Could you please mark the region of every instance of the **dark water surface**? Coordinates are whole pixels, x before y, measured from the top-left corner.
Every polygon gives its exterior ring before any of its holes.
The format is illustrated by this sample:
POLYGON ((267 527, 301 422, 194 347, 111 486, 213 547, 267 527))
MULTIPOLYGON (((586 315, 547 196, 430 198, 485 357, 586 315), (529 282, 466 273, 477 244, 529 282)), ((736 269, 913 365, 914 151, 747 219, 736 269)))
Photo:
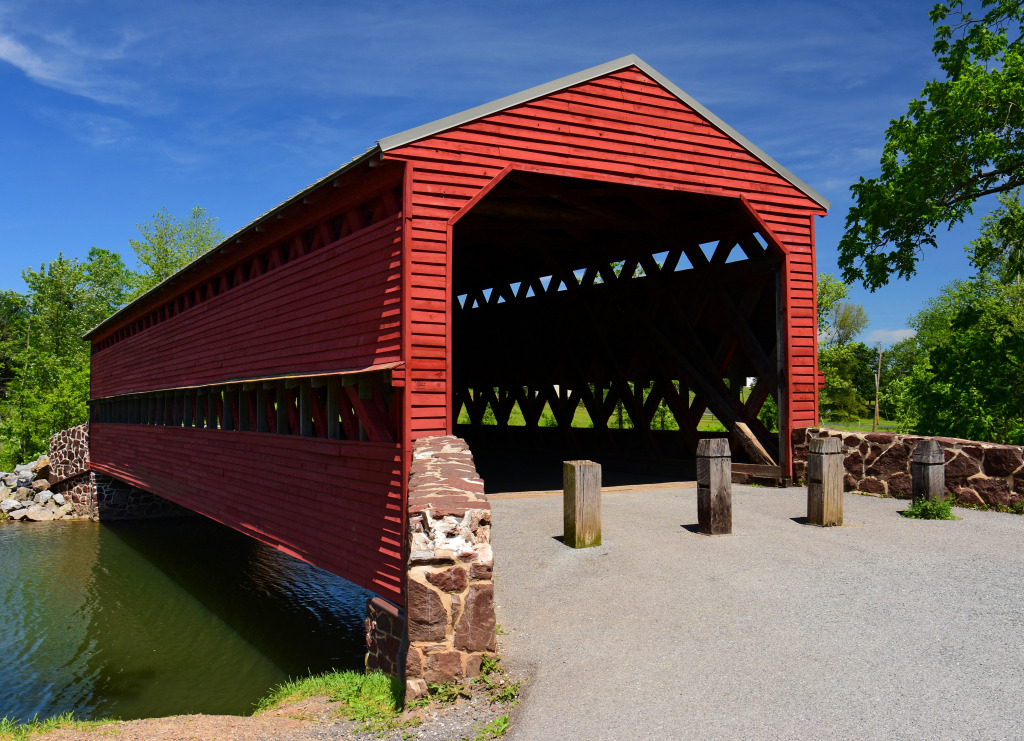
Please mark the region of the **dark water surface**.
POLYGON ((368 592, 211 521, 198 517, 108 524, 83 521, 0 525, 0 716, 22 721, 72 710, 81 718, 117 717, 125 719, 186 713, 247 714, 270 687, 292 677, 339 668, 362 668, 365 645, 362 625, 368 592))

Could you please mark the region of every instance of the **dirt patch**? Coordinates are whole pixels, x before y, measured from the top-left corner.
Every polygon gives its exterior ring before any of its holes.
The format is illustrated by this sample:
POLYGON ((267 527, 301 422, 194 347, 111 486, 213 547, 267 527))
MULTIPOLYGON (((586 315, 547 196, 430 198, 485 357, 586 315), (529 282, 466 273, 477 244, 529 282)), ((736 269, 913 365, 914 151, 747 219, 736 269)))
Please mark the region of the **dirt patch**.
POLYGON ((444 741, 476 738, 483 726, 510 712, 510 706, 493 703, 480 685, 468 683, 465 688, 468 695, 446 705, 435 701, 425 707, 406 710, 394 730, 383 733, 365 727, 362 723, 341 719, 337 715, 339 704, 322 697, 307 699, 251 717, 235 716, 191 715, 114 722, 81 730, 63 729, 30 738, 44 738, 48 741, 96 741, 100 739, 115 739, 119 741, 198 741, 228 739, 232 741, 367 741, 372 738, 387 741, 444 741))

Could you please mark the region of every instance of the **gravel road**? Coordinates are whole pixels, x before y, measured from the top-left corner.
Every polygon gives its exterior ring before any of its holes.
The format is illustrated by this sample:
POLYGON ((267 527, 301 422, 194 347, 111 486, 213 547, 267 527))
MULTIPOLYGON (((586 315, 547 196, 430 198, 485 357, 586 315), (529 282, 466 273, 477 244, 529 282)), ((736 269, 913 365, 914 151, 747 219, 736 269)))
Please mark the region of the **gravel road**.
POLYGON ((603 546, 577 551, 562 545, 561 497, 494 499, 497 618, 507 634, 505 664, 530 680, 508 738, 517 741, 560 739, 987 739, 1024 738, 1024 516, 954 509, 962 521, 911 521, 896 514, 907 502, 845 494, 845 527, 821 529, 798 522, 806 513, 806 490, 733 487, 734 535, 715 537, 696 535, 696 488, 604 493, 603 546))

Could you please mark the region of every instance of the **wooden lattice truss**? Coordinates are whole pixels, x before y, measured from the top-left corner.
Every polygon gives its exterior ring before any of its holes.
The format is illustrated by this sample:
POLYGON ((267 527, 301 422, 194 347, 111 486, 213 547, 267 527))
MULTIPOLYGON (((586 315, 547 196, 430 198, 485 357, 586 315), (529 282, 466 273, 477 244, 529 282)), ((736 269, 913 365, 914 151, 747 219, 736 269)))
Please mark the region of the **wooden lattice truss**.
POLYGON ((779 307, 781 254, 757 220, 740 201, 589 183, 520 173, 506 179, 455 228, 454 414, 465 410, 473 427, 480 431, 489 408, 499 429, 505 429, 517 404, 527 428, 536 428, 547 404, 571 446, 581 433, 570 425, 580 403, 587 410, 602 446, 613 451, 622 448, 621 434, 608 428, 608 420, 620 401, 633 424, 630 449, 659 457, 695 452, 701 415, 710 410, 755 463, 775 465, 780 444, 756 417, 769 394, 779 401, 783 369, 779 351, 782 328, 779 307), (664 403, 681 427, 673 440, 655 432, 653 422, 664 403), (744 401, 740 390, 751 375, 759 380, 744 401))

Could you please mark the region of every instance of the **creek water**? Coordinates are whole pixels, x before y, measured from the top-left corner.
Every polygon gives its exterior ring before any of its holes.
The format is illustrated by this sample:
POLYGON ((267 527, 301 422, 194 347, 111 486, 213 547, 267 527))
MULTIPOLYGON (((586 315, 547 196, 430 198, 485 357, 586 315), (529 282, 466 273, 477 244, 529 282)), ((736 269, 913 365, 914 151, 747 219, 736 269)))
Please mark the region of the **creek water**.
POLYGON ((247 714, 270 687, 290 678, 333 669, 362 668, 364 655, 363 620, 369 592, 206 519, 197 517, 104 524, 86 521, 0 524, 0 716, 21 721, 72 711, 81 718, 115 717, 125 719, 186 713, 247 714))

